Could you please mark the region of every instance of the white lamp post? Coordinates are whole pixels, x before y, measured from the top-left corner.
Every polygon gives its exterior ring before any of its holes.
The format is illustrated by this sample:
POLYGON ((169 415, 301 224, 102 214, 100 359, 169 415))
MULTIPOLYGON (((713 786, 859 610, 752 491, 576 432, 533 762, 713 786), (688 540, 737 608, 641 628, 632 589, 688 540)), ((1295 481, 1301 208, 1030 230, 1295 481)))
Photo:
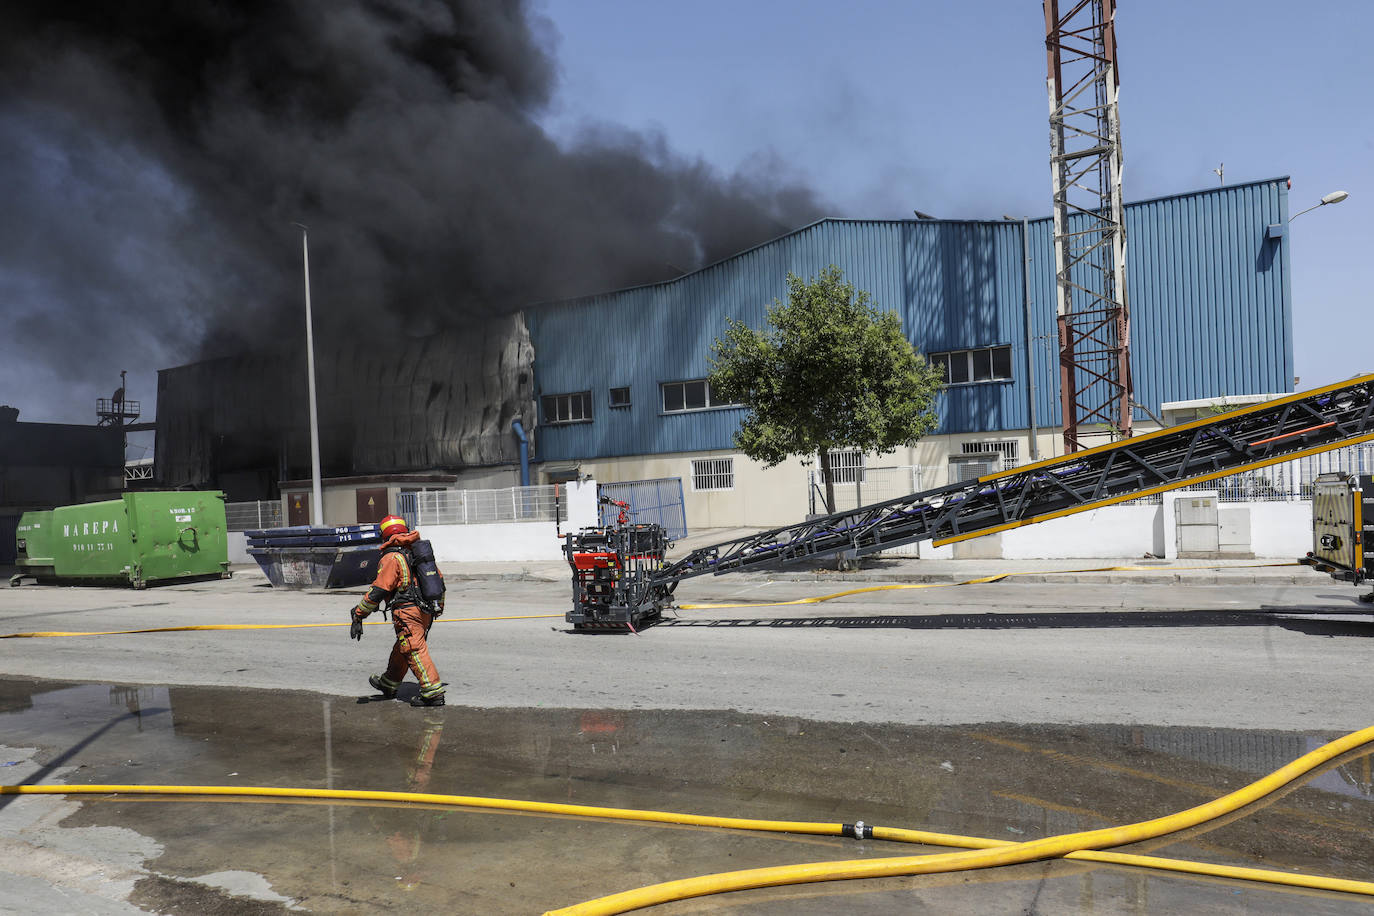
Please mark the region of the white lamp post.
POLYGON ((302 231, 304 277, 308 383, 312 473, 311 523, 315 526, 322 526, 322 496, 317 407, 313 344, 313 324, 311 312, 310 281, 308 250, 308 231, 306 225, 295 223, 302 231))
POLYGON ((1294 214, 1290 217, 1289 222, 1301 215, 1326 205, 1340 203, 1348 198, 1348 192, 1341 190, 1337 190, 1329 193, 1323 196, 1318 204, 1294 214))

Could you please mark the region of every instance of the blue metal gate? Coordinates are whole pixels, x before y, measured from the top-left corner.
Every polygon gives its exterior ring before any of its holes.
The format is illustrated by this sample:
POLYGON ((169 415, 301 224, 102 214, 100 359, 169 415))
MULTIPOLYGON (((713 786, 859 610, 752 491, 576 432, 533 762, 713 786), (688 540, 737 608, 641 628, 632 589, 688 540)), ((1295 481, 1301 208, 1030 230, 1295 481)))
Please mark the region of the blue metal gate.
MULTIPOLYGON (((605 483, 598 484, 599 495, 628 504, 632 523, 639 524, 655 523, 663 527, 671 540, 679 540, 687 536, 683 491, 681 478, 660 478, 651 480, 605 483)), ((614 525, 619 511, 617 507, 610 505, 600 505, 600 519, 602 526, 614 525)))

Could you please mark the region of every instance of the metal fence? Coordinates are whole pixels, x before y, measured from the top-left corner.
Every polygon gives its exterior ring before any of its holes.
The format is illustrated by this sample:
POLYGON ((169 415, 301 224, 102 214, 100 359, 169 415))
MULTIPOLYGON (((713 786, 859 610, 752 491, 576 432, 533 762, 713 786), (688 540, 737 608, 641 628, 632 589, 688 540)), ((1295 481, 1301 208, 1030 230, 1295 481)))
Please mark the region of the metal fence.
MULTIPOLYGON (((863 506, 905 496, 944 484, 948 472, 942 468, 905 465, 899 466, 863 468, 857 472, 848 468, 843 476, 848 479, 834 483, 835 508, 837 512, 847 511, 863 506)), ((809 502, 808 510, 811 515, 825 514, 825 485, 820 471, 811 469, 808 473, 809 502)))
MULTIPOLYGON (((1180 488, 1184 491, 1216 492, 1220 502, 1295 501, 1312 499, 1313 480, 1320 474, 1330 472, 1367 475, 1374 474, 1374 443, 1364 443, 1320 453, 1295 460, 1180 488)), ((925 466, 893 466, 861 469, 854 480, 852 470, 847 470, 850 479, 835 484, 836 511, 845 511, 941 486, 955 479, 955 468, 925 466)), ((811 514, 825 514, 825 490, 819 470, 811 470, 809 474, 809 510, 811 514)), ((1160 494, 1130 500, 1127 504, 1157 504, 1163 501, 1160 494)), ((1004 469, 1013 469, 1018 463, 1011 460, 1004 469)))
MULTIPOLYGON (((1181 492, 1204 491, 1217 493, 1219 502, 1287 502, 1312 499, 1314 481, 1319 474, 1330 472, 1367 475, 1374 472, 1374 445, 1365 443, 1320 453, 1295 460, 1180 488, 1181 492)), ((1138 504, 1162 502, 1162 495, 1156 495, 1133 501, 1138 504)))
MULTIPOLYGON (((662 526, 670 539, 681 540, 687 536, 682 479, 674 477, 634 481, 599 483, 599 496, 627 503, 631 522, 637 524, 653 523, 662 526)), ((619 507, 602 505, 600 509, 600 520, 603 527, 616 524, 619 507)))
POLYGON ((278 500, 228 503, 225 504, 227 529, 231 532, 282 527, 284 524, 282 503, 278 500))
POLYGON ((567 505, 560 485, 540 485, 536 486, 485 490, 459 490, 455 489, 400 493, 398 499, 399 513, 412 528, 427 524, 476 524, 566 521, 567 505))

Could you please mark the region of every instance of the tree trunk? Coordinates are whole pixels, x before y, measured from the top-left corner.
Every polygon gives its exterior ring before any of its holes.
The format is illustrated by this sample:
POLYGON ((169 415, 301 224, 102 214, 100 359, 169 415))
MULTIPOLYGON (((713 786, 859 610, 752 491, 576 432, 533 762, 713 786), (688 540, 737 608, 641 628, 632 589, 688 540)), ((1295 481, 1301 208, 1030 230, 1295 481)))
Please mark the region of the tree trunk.
POLYGON ((818 452, 821 471, 825 485, 826 514, 835 514, 835 504, 834 483, 831 463, 830 448, 822 447, 818 452))

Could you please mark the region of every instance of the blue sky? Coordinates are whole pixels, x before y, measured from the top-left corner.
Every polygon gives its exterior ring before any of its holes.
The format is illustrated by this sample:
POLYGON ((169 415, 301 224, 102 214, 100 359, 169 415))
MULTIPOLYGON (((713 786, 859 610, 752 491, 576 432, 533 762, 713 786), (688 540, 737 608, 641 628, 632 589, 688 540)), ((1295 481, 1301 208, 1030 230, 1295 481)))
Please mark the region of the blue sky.
MULTIPOLYGON (((571 138, 597 120, 662 135, 678 154, 701 158, 724 172, 772 170, 806 179, 844 217, 909 217, 914 208, 946 218, 999 218, 1002 214, 1046 216, 1051 208, 1043 10, 1036 0, 986 0, 975 4, 922 0, 854 0, 846 4, 808 0, 700 0, 692 4, 594 0, 546 0, 539 5, 556 36, 561 89, 543 122, 556 137, 571 138)), ((1304 389, 1374 369, 1369 322, 1374 296, 1374 59, 1367 44, 1374 33, 1374 3, 1193 2, 1121 0, 1117 15, 1126 201, 1216 186, 1220 164, 1227 184, 1290 175, 1290 212, 1297 213, 1332 190, 1348 190, 1350 199, 1301 216, 1290 227, 1296 370, 1304 389)))

